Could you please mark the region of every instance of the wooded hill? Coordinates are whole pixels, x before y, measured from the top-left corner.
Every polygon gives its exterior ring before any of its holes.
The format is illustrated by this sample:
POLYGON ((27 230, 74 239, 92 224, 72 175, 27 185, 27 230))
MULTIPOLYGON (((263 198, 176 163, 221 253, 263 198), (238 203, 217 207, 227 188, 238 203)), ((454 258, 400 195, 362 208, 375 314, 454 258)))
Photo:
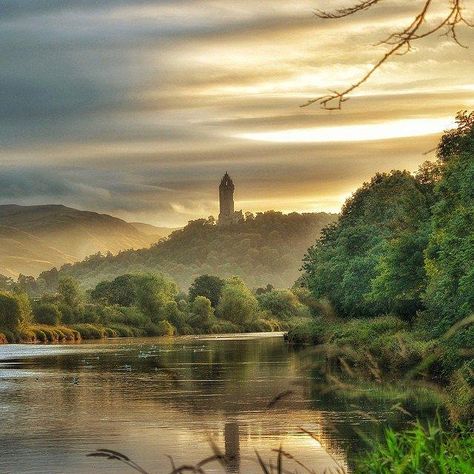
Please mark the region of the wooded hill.
POLYGON ((336 215, 324 213, 293 213, 286 215, 279 212, 269 211, 255 215, 248 214, 241 222, 226 226, 218 226, 213 218, 191 221, 185 228, 175 231, 167 238, 147 249, 124 251, 115 256, 98 254, 87 257, 84 261, 71 265, 64 265, 59 272, 53 271, 45 272, 39 276, 49 289, 54 287, 60 277, 69 276, 78 279, 84 288, 89 288, 103 280, 109 280, 126 273, 147 272, 162 272, 172 277, 182 289, 187 289, 195 277, 204 274, 212 274, 222 277, 239 276, 252 288, 270 283, 276 287, 290 287, 298 277, 303 255, 318 236, 323 228, 336 219, 336 215))

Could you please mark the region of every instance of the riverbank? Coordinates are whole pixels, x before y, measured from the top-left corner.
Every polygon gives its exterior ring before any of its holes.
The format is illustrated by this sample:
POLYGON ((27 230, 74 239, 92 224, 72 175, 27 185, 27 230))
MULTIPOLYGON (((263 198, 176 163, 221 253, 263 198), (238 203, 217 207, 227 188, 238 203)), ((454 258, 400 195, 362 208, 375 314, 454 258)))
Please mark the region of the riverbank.
MULTIPOLYGON (((71 344, 89 341, 107 340, 121 338, 142 338, 147 339, 156 337, 156 335, 149 336, 133 328, 127 328, 127 331, 118 331, 114 329, 97 325, 87 324, 81 324, 72 326, 64 326, 32 325, 19 332, 9 332, 9 338, 0 331, 0 345, 9 344, 71 344)), ((172 335, 164 334, 163 337, 180 338, 197 338, 205 340, 226 339, 235 340, 255 338, 278 337, 286 338, 287 332, 283 331, 259 332, 253 332, 232 333, 221 333, 205 334, 172 335)))
POLYGON ((320 357, 316 359, 316 369, 336 385, 346 388, 348 392, 365 380, 381 384, 395 380, 413 381, 417 383, 431 385, 440 395, 452 421, 472 420, 474 416, 474 395, 472 388, 474 381, 474 360, 472 356, 472 332, 474 317, 466 318, 451 328, 443 335, 437 338, 427 337, 421 326, 412 325, 392 316, 385 316, 377 318, 355 319, 349 320, 318 318, 290 329, 288 339, 291 344, 314 346, 315 351, 320 357))

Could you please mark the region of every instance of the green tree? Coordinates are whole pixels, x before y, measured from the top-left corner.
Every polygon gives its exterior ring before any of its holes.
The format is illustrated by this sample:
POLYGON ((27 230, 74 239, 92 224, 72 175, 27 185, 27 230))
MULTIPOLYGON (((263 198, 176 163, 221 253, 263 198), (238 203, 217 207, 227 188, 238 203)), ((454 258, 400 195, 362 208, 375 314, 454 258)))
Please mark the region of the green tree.
POLYGON ((63 302, 67 305, 73 308, 79 306, 82 302, 82 295, 79 287, 79 283, 74 278, 66 277, 59 280, 58 288, 58 292, 63 302))
POLYGON ((182 333, 187 323, 186 316, 184 312, 179 309, 178 303, 174 300, 170 300, 164 305, 162 318, 168 321, 177 329, 178 333, 182 333))
POLYGON ((35 306, 33 311, 35 319, 38 323, 48 325, 56 325, 60 324, 62 315, 57 305, 50 303, 40 303, 39 305, 35 306))
POLYGON ((251 322, 256 319, 258 312, 258 302, 256 298, 247 286, 243 282, 239 277, 233 277, 226 281, 217 309, 217 313, 220 318, 225 319, 237 325, 244 325, 251 322))
POLYGON ((443 162, 449 161, 450 158, 458 156, 463 153, 471 153, 474 149, 474 112, 460 111, 456 117, 456 122, 457 126, 451 130, 447 130, 443 135, 437 148, 437 155, 440 161, 443 162))
POLYGON ((276 318, 286 320, 300 315, 304 312, 304 308, 294 293, 289 290, 273 290, 256 296, 261 309, 270 313, 276 318))
POLYGON ((7 330, 16 331, 26 324, 31 323, 32 319, 32 313, 30 304, 27 295, 23 293, 19 294, 15 294, 4 292, 0 292, 0 328, 7 330))
POLYGON ((429 219, 416 232, 406 231, 402 232, 385 245, 384 251, 376 267, 377 273, 371 283, 371 289, 367 299, 376 303, 382 312, 392 312, 407 320, 413 320, 419 310, 423 309, 422 296, 426 288, 427 277, 424 265, 424 252, 428 243, 430 224, 429 219))
POLYGON ((202 275, 196 278, 189 289, 189 298, 191 302, 195 300, 196 297, 201 296, 207 298, 211 303, 212 307, 217 307, 220 298, 222 293, 222 290, 225 284, 224 280, 217 276, 209 275, 202 275))
POLYGON ((425 283, 425 274, 420 268, 420 259, 405 258, 404 250, 411 245, 410 255, 421 255, 426 235, 423 227, 430 218, 430 195, 408 171, 393 171, 388 173, 378 174, 356 191, 345 203, 337 223, 326 228, 318 242, 310 248, 304 260, 305 280, 316 298, 327 298, 341 317, 358 317, 373 316, 385 311, 406 311, 407 307, 418 306, 425 283), (394 267, 404 266, 403 271, 411 277, 399 282, 400 274, 394 267), (418 234, 417 238, 404 239, 400 236, 418 234), (397 293, 397 285, 403 290, 403 294, 397 293))
POLYGON ((201 331, 205 332, 209 332, 212 326, 216 321, 214 314, 214 310, 209 299, 204 296, 197 296, 194 300, 191 305, 191 323, 193 327, 201 331))
POLYGON ((174 301, 178 291, 175 283, 161 274, 146 274, 137 276, 137 304, 141 311, 153 321, 159 321, 165 319, 166 315, 165 310, 167 303, 174 301))
POLYGON ((474 312, 474 159, 474 116, 470 113, 471 121, 468 129, 464 120, 458 123, 458 129, 447 132, 441 143, 450 144, 442 148, 440 157, 445 163, 442 177, 435 190, 437 202, 433 209, 432 231, 427 249, 425 266, 428 277, 428 284, 424 300, 432 317, 440 320, 435 329, 439 333, 443 332, 456 321, 474 312))
POLYGON ((130 274, 126 274, 118 277, 111 281, 103 281, 97 284, 90 294, 92 300, 98 302, 103 302, 112 305, 116 305, 128 307, 132 305, 136 302, 137 294, 137 281, 140 278, 135 275, 130 274))
POLYGON ((5 276, 0 274, 0 291, 11 291, 15 288, 15 284, 14 280, 10 277, 5 276))

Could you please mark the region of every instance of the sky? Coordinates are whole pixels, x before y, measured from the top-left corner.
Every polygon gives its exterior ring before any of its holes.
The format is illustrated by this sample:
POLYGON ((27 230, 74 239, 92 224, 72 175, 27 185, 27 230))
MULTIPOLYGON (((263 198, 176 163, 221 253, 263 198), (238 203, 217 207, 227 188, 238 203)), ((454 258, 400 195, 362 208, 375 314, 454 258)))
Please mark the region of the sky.
MULTIPOLYGON (((107 213, 129 220, 168 226, 182 226, 189 220, 218 214, 217 187, 225 170, 234 178, 236 209, 255 212, 273 209, 288 212, 337 212, 346 198, 375 172, 396 169, 416 170, 418 164, 435 156, 425 153, 435 147, 443 129, 449 128, 457 111, 474 105, 474 50, 461 48, 445 37, 437 36, 420 41, 412 53, 394 58, 353 94, 341 111, 322 110, 317 106, 299 107, 308 100, 355 83, 386 50, 374 44, 407 23, 420 6, 421 1, 385 0, 378 6, 350 18, 330 21, 315 18, 314 9, 350 5, 353 1, 293 0, 0 0, 0 204, 60 204, 107 213)), ((474 29, 460 28, 458 37, 465 45, 474 44, 474 29)), ((439 19, 448 0, 435 0, 429 21, 439 19)))

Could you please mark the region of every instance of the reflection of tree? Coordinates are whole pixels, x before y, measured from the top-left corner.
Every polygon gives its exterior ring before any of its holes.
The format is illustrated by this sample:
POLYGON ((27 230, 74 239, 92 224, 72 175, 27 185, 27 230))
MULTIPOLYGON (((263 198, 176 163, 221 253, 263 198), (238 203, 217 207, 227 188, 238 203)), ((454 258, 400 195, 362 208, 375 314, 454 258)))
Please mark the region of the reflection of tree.
POLYGON ((376 382, 363 381, 339 382, 336 376, 331 383, 326 376, 314 370, 310 396, 314 409, 327 415, 321 421, 319 433, 324 446, 329 452, 339 454, 348 453, 347 458, 350 468, 354 470, 354 453, 360 453, 362 448, 372 446, 363 446, 368 442, 372 443, 381 437, 388 426, 398 431, 405 429, 414 421, 415 416, 422 421, 433 419, 436 415, 438 408, 436 397, 428 388, 416 385, 381 384, 376 382))
MULTIPOLYGON (((468 22, 463 13, 463 0, 425 0, 422 7, 406 27, 391 34, 378 44, 388 46, 388 50, 369 70, 362 78, 342 91, 333 91, 329 94, 308 101, 302 107, 317 103, 323 108, 329 110, 341 109, 342 103, 348 100, 350 94, 368 80, 373 74, 378 69, 393 56, 406 54, 412 50, 414 42, 444 31, 444 35, 451 39, 460 46, 465 47, 458 39, 457 28, 461 25, 474 26, 468 22), (447 12, 440 20, 431 22, 430 18, 433 8, 442 4, 447 6, 447 12)), ((339 9, 335 11, 317 11, 315 15, 322 19, 338 19, 347 17, 368 9, 377 4, 381 4, 384 0, 364 0, 350 7, 339 9)))

